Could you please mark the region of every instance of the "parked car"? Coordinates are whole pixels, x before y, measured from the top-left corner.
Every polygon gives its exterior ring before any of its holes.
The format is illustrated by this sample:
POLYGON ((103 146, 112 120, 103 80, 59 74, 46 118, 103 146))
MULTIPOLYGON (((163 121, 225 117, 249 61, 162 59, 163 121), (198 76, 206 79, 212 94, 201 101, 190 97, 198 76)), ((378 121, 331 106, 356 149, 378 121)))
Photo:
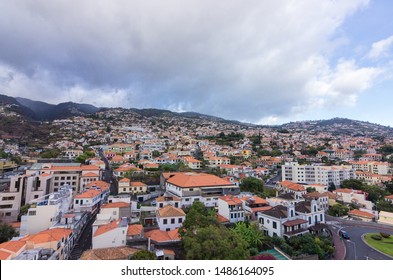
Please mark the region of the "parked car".
POLYGON ((339 236, 343 238, 344 239, 350 239, 349 235, 346 231, 342 230, 339 230, 339 236))

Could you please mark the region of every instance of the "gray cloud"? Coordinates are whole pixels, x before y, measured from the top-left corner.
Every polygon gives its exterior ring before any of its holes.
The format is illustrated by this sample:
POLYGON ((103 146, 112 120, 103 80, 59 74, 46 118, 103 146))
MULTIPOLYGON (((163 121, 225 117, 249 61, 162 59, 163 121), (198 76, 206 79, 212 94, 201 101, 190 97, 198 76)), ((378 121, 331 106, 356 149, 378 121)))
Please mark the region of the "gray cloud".
POLYGON ((257 122, 267 122, 315 108, 324 108, 337 100, 346 99, 353 105, 358 94, 369 86, 381 70, 373 67, 360 67, 353 61, 343 59, 336 65, 330 65, 328 54, 336 45, 335 32, 347 17, 367 4, 368 0, 328 1, 167 1, 55 1, 27 1, 1 1, 0 6, 0 90, 6 94, 56 102, 72 100, 104 106, 154 107, 203 112, 228 118, 257 122), (338 74, 343 74, 348 80, 339 80, 338 74), (364 83, 356 83, 359 77, 364 78, 364 83))

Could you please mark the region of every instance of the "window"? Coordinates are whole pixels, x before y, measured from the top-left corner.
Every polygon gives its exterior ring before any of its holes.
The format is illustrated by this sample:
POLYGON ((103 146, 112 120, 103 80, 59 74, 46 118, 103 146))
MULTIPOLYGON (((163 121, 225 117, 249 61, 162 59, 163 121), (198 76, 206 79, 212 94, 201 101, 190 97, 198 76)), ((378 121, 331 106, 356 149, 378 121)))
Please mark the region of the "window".
POLYGON ((272 224, 272 225, 275 230, 277 228, 277 224, 274 220, 272 224))
POLYGON ((262 225, 264 224, 264 218, 260 218, 259 220, 262 225))
POLYGON ((5 212, 5 216, 11 216, 11 212, 7 212, 6 214, 5 212))
POLYGON ((167 224, 167 219, 163 219, 163 224, 167 224))
POLYGON ((182 223, 183 221, 183 219, 182 218, 178 218, 178 223, 182 223))
POLYGON ((34 199, 37 199, 39 196, 38 195, 34 195, 34 199))
POLYGON ((193 188, 190 188, 189 191, 193 191, 193 188))
POLYGON ((159 208, 163 208, 163 203, 160 203, 159 206, 159 208))
MULTIPOLYGON (((13 200, 16 198, 13 196, 9 196, 11 197, 4 197, 2 198, 3 202, 5 200, 13 200)), ((37 197, 38 197, 38 196, 37 195, 37 197)))
POLYGON ((113 215, 117 215, 117 211, 113 211, 113 215))
POLYGON ((79 200, 75 200, 75 204, 79 204, 79 200))
POLYGON ((308 218, 309 224, 311 224, 311 217, 308 218))
POLYGON ((175 218, 172 218, 171 220, 171 224, 175 224, 175 218))
POLYGON ((3 209, 12 208, 12 204, 7 204, 9 205, 0 205, 0 209, 3 209))

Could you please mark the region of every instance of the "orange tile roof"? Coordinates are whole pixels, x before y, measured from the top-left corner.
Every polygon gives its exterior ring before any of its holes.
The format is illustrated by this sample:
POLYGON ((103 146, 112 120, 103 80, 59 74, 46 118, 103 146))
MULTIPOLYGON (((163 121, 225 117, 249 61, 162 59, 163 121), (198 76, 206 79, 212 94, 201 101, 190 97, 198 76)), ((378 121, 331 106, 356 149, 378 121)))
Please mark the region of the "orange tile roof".
POLYGON ((352 193, 352 189, 335 189, 337 190, 333 190, 333 192, 340 193, 352 193))
POLYGON ((177 197, 173 196, 163 196, 156 198, 156 202, 174 201, 178 201, 177 202, 181 201, 181 199, 177 197))
POLYGON ((285 180, 287 181, 283 181, 279 183, 282 186, 290 189, 294 191, 305 191, 305 189, 302 185, 295 183, 291 181, 285 180))
POLYGON ((110 184, 106 182, 101 180, 97 180, 97 181, 92 182, 86 185, 86 187, 91 187, 95 186, 100 187, 103 189, 111 187, 110 186, 110 184))
POLYGON ((73 197, 77 199, 84 198, 93 198, 101 194, 102 192, 101 190, 91 189, 88 190, 82 193, 75 196, 73 197))
POLYGON ((186 215, 184 211, 182 209, 173 207, 174 206, 168 205, 158 210, 157 211, 157 215, 160 217, 183 217, 186 215))
POLYGON ((150 239, 158 243, 167 242, 176 242, 180 241, 180 237, 178 233, 178 229, 177 229, 170 231, 163 231, 156 229, 158 230, 154 230, 147 232, 144 234, 145 238, 152 238, 150 239))
POLYGON ((266 211, 272 209, 272 206, 264 206, 260 207, 255 207, 251 208, 251 209, 253 213, 266 211))
POLYGON ((175 175, 167 180, 168 183, 184 188, 197 187, 224 186, 230 186, 234 185, 232 184, 226 180, 223 179, 214 175, 202 173, 181 173, 176 175, 175 175))
POLYGON ((99 177, 99 174, 97 174, 92 172, 88 172, 88 173, 82 175, 82 177, 99 177))
POLYGON ((147 187, 147 185, 141 182, 130 182, 130 186, 135 187, 147 187))
POLYGON ((94 237, 98 236, 113 230, 117 228, 118 228, 120 220, 116 220, 108 224, 104 225, 98 227, 93 236, 94 237))
POLYGON ((80 167, 82 168, 81 169, 85 171, 88 170, 99 170, 100 168, 98 166, 94 165, 84 165, 80 167))
POLYGON ((130 203, 122 202, 113 202, 115 203, 110 203, 102 205, 101 208, 105 208, 103 209, 110 208, 128 208, 130 207, 130 203))
POLYGON ((390 199, 392 199, 393 201, 393 195, 387 195, 389 196, 385 196, 385 198, 390 199))
POLYGON ((124 178, 119 181, 120 182, 130 182, 130 179, 128 178, 124 178))
POLYGON ((26 244, 26 242, 21 240, 16 241, 15 239, 14 241, 10 241, 6 242, 0 244, 0 249, 4 251, 8 251, 16 253, 22 249, 26 244))
POLYGON ((143 231, 143 226, 140 224, 132 224, 134 225, 129 225, 128 228, 127 232, 127 236, 141 235, 143 231))
POLYGON ((0 260, 8 260, 12 254, 13 253, 2 251, 0 248, 0 260))
POLYGON ((242 204, 242 201, 238 198, 234 196, 230 195, 224 195, 226 196, 222 196, 218 198, 224 201, 229 205, 235 205, 242 204))
POLYGON ((217 217, 218 222, 223 223, 228 223, 229 221, 228 219, 223 216, 219 214, 216 214, 216 219, 217 217))
POLYGON ((241 200, 242 200, 246 201, 251 202, 250 200, 251 198, 253 199, 252 203, 249 204, 269 204, 267 200, 264 199, 259 197, 255 195, 251 197, 247 196, 241 198, 241 200))
POLYGON ((43 231, 39 232, 39 233, 28 236, 27 236, 22 240, 30 241, 34 242, 35 244, 48 243, 46 242, 56 241, 56 242, 60 241, 63 237, 66 238, 72 233, 72 229, 56 228, 54 229, 50 229, 43 231))
POLYGON ((372 214, 368 212, 363 211, 355 209, 350 211, 349 212, 348 214, 369 218, 373 218, 376 217, 372 214))
POLYGON ((39 176, 43 177, 47 177, 52 175, 50 174, 44 173, 39 176))

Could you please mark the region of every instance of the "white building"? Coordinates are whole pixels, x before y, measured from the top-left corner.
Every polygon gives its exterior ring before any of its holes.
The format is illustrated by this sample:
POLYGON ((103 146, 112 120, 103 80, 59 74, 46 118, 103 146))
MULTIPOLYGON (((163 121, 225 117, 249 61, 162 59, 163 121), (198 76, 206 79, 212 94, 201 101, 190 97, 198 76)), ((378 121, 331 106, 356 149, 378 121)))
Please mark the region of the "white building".
POLYGON ((351 204, 352 203, 366 209, 371 210, 373 209, 374 205, 372 202, 367 200, 367 198, 368 194, 360 190, 348 189, 335 189, 337 190, 333 190, 333 193, 337 195, 337 200, 347 204, 351 204))
POLYGON ((127 235, 128 225, 127 219, 118 219, 120 220, 115 220, 107 224, 99 226, 93 231, 93 236, 92 245, 93 249, 116 247, 126 246, 126 239, 127 235))
POLYGON ((297 183, 315 184, 314 183, 325 185, 333 184, 336 186, 340 186, 343 180, 355 178, 355 173, 352 166, 331 166, 309 165, 300 165, 296 162, 292 162, 282 165, 282 181, 288 180, 297 183))
POLYGON ((30 234, 34 234, 44 230, 48 229, 52 226, 60 221, 62 214, 67 213, 71 207, 72 203, 72 188, 69 186, 64 186, 57 192, 53 193, 43 196, 31 201, 31 206, 28 211, 26 215, 22 216, 21 219, 20 236, 24 236, 30 234))
POLYGON ((235 195, 239 194, 240 190, 239 187, 228 181, 211 174, 199 173, 175 173, 168 178, 165 184, 166 190, 169 195, 175 196, 181 199, 181 205, 187 207, 192 205, 194 201, 201 201, 207 207, 218 207, 218 197, 229 194, 235 195))
POLYGON ((185 219, 186 214, 185 213, 182 209, 176 208, 170 205, 168 205, 164 207, 157 210, 156 211, 156 217, 157 223, 161 231, 168 231, 176 229, 182 226, 183 223, 185 219))
POLYGON ((261 229, 268 235, 289 238, 293 236, 309 233, 309 227, 313 226, 319 223, 325 223, 325 215, 323 211, 318 209, 316 200, 310 201, 302 201, 295 204, 283 205, 278 205, 269 210, 258 213, 258 219, 261 229))
POLYGON ((230 195, 227 195, 219 197, 218 202, 218 214, 224 217, 229 220, 230 223, 234 223, 242 221, 245 221, 245 211, 243 207, 243 203, 242 200, 237 197, 230 195))

